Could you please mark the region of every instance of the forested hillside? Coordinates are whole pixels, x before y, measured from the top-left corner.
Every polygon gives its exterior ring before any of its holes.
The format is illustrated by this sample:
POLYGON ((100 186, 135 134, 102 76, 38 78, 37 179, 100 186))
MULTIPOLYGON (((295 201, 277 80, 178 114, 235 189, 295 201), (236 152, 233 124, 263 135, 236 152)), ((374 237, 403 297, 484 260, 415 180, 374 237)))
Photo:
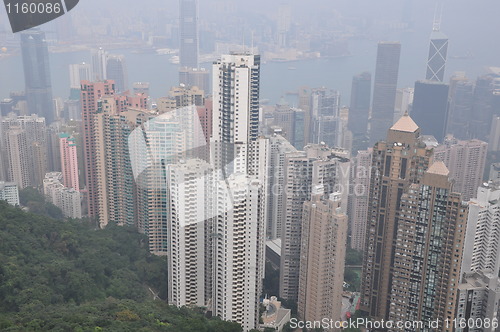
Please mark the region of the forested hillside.
POLYGON ((153 301, 152 291, 162 299, 166 298, 166 259, 149 254, 146 237, 139 234, 133 228, 110 226, 103 230, 96 230, 88 224, 72 221, 63 221, 29 213, 0 202, 0 330, 5 331, 178 331, 240 331, 240 325, 213 320, 207 320, 202 315, 191 310, 170 307, 160 300, 153 301))

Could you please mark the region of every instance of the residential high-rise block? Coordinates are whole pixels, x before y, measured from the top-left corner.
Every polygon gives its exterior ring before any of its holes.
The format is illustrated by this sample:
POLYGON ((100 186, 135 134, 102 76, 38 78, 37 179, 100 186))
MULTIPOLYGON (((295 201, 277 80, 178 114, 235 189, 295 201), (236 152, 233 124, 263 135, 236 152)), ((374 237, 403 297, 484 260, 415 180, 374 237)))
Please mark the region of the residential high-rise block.
POLYGON ((170 215, 168 207, 170 195, 167 184, 168 165, 174 166, 183 161, 188 161, 193 158, 205 158, 203 160, 208 161, 206 149, 207 141, 198 111, 194 105, 171 110, 156 116, 151 115, 148 120, 135 129, 129 136, 129 147, 137 194, 137 226, 140 232, 146 234, 149 240, 149 248, 152 253, 159 255, 167 255, 167 233, 168 219, 170 215))
POLYGON ((353 77, 351 93, 351 98, 349 112, 348 129, 352 132, 354 136, 364 135, 368 135, 368 124, 371 102, 371 85, 372 77, 370 72, 365 72, 353 77))
POLYGON ((108 55, 106 58, 106 79, 115 81, 115 90, 118 94, 124 92, 128 90, 128 76, 126 63, 124 55, 108 55))
POLYGON ((186 162, 174 165, 168 168, 167 180, 170 191, 170 212, 168 226, 169 239, 168 244, 171 259, 169 259, 169 302, 178 306, 195 305, 202 307, 209 303, 212 293, 211 282, 212 278, 210 266, 211 240, 206 231, 211 225, 211 219, 206 219, 207 213, 207 203, 215 199, 211 194, 212 170, 209 163, 199 159, 192 159, 186 162))
POLYGON ((447 136, 442 144, 435 149, 434 154, 434 159, 444 161, 450 172, 450 177, 454 182, 453 191, 461 193, 464 201, 467 201, 475 197, 479 186, 483 183, 483 178, 487 155, 488 143, 476 139, 465 141, 458 140, 451 136, 447 136))
MULTIPOLYGON (((390 267, 389 309, 388 314, 390 320, 399 321, 419 321, 426 322, 439 320, 439 327, 432 329, 428 327, 421 330, 454 331, 452 324, 446 324, 445 320, 452 322, 455 318, 455 304, 457 300, 457 290, 461 276, 460 271, 467 219, 467 205, 463 203, 461 195, 453 191, 448 170, 443 162, 437 161, 432 164, 424 174, 421 183, 410 185, 400 198, 399 212, 396 218, 395 238, 390 267)), ((416 331, 412 328, 403 331, 416 331)))
POLYGON ((109 96, 101 98, 98 102, 98 109, 94 117, 94 124, 91 138, 94 142, 94 155, 95 161, 97 216, 98 225, 102 228, 111 222, 121 225, 136 225, 136 190, 130 156, 129 141, 129 136, 136 127, 149 119, 150 114, 144 110, 131 108, 120 111, 117 105, 117 96, 109 96))
POLYGON ((290 107, 287 103, 277 104, 273 116, 273 128, 281 128, 281 135, 286 139, 294 146, 299 149, 302 149, 304 146, 304 111, 299 109, 290 107))
POLYGON ((500 314, 500 278, 495 273, 484 271, 479 272, 474 272, 464 273, 462 280, 458 288, 456 318, 458 322, 456 332, 463 332, 473 330, 467 328, 467 322, 476 321, 479 323, 475 326, 480 326, 481 322, 489 322, 481 328, 476 330, 480 330, 486 332, 494 332, 498 331, 496 323, 500 314))
MULTIPOLYGON (((5 135, 12 129, 24 131, 24 138, 26 142, 27 154, 25 162, 28 164, 28 170, 30 186, 38 187, 42 186, 44 176, 47 171, 47 134, 46 130, 45 119, 36 115, 26 116, 16 116, 11 114, 11 115, 3 118, 1 122, 2 130, 4 134, 3 140, 6 140, 5 135)), ((9 167, 15 164, 10 164, 5 169, 9 172, 9 167)))
MULTIPOLYGON (((463 276, 459 289, 457 307, 457 318, 466 320, 471 319, 480 319, 484 321, 498 319, 500 299, 500 249, 497 244, 500 236, 500 206, 499 202, 500 196, 500 189, 498 179, 482 184, 478 189, 477 198, 472 198, 469 202, 469 212, 465 237, 461 272, 463 276)), ((490 326, 482 331, 497 331, 494 327, 490 326)))
POLYGON ((359 151, 357 155, 352 159, 350 187, 349 202, 349 212, 348 210, 349 221, 350 247, 353 249, 365 252, 366 232, 366 226, 368 218, 370 187, 370 183, 372 160, 372 151, 370 148, 369 150, 359 151))
POLYGON ((339 191, 344 196, 342 200, 342 212, 347 213, 347 202, 350 160, 346 156, 350 155, 344 150, 330 149, 325 145, 307 145, 304 151, 286 154, 284 162, 284 200, 281 213, 283 218, 281 228, 282 251, 280 273, 280 297, 294 301, 298 301, 302 233, 302 223, 303 203, 311 199, 311 191, 314 186, 322 185, 324 196, 339 191))
POLYGON ((432 148, 428 148, 421 142, 420 129, 414 121, 406 114, 391 127, 388 131, 386 140, 378 142, 373 149, 372 169, 370 183, 369 209, 366 230, 366 244, 363 265, 360 309, 375 319, 387 319, 389 315, 389 309, 392 284, 392 264, 396 240, 395 235, 397 231, 397 216, 401 208, 402 195, 411 184, 420 182, 424 173, 427 169, 432 157, 432 148))
POLYGON ((432 33, 430 39, 430 45, 427 65, 426 80, 441 82, 443 82, 447 57, 448 39, 446 35, 440 31, 440 22, 435 22, 434 24, 432 33))
MULTIPOLYGON (((168 301, 177 306, 203 304, 215 317, 240 323, 245 331, 256 328, 259 321, 259 298, 261 294, 264 271, 265 228, 269 146, 269 139, 258 137, 260 56, 247 54, 224 55, 213 64, 213 120, 210 141, 210 156, 196 154, 196 149, 184 159, 168 165, 167 174, 169 184, 167 188, 169 213, 168 220, 169 237, 175 241, 169 241, 169 282, 173 291, 168 301)), ((205 133, 200 122, 191 134, 187 131, 181 132, 186 142, 193 142, 200 138, 206 146, 205 133)), ((181 109, 180 115, 193 114, 198 117, 198 111, 194 106, 191 113, 181 109)), ((173 112, 166 112, 160 116, 168 116, 173 112)))
POLYGON ((499 276, 500 270, 500 249, 498 246, 498 238, 500 235, 500 212, 499 208, 500 190, 499 182, 490 181, 481 185, 478 189, 477 198, 472 198, 469 202, 469 217, 465 241, 463 262, 461 267, 463 273, 485 271, 491 271, 494 275, 499 276))
POLYGON ((2 182, 4 181, 0 182, 0 200, 7 201, 8 204, 15 206, 20 204, 19 193, 18 187, 16 183, 10 182, 2 182))
POLYGON ((176 109, 193 105, 198 106, 203 106, 205 101, 204 97, 205 93, 197 87, 188 87, 184 85, 179 86, 171 88, 167 97, 162 97, 157 100, 157 108, 160 113, 171 111, 176 109))
POLYGON ((259 127, 260 56, 234 53, 230 55, 224 55, 213 64, 213 127, 212 136, 216 141, 227 147, 221 150, 220 161, 229 174, 240 171, 247 173, 249 150, 251 143, 257 139, 259 127))
POLYGON ((62 179, 62 174, 59 172, 51 172, 46 174, 43 183, 43 187, 44 195, 49 199, 47 200, 60 208, 65 216, 69 218, 74 218, 78 219, 82 218, 81 203, 81 199, 80 192, 72 188, 67 188, 61 183, 62 179))
POLYGON ((374 87, 372 105, 372 115, 370 125, 370 144, 373 144, 382 139, 385 135, 387 128, 391 128, 393 116, 395 108, 395 102, 399 68, 399 64, 401 49, 401 44, 394 42, 379 42, 378 47, 376 69, 374 81, 374 87))
POLYGON ((95 116, 98 111, 98 103, 99 99, 105 96, 114 96, 114 81, 109 81, 97 82, 81 81, 81 100, 82 126, 84 149, 85 175, 85 184, 87 192, 88 212, 88 217, 95 219, 98 214, 97 207, 98 205, 96 165, 97 163, 95 155, 95 140, 93 139, 95 124, 95 116))
POLYGON ((415 86, 413 104, 411 112, 412 117, 419 125, 424 135, 432 135, 436 138, 438 142, 442 142, 446 133, 447 122, 448 118, 448 100, 449 86, 443 83, 432 81, 416 81, 415 86))
POLYGON ((264 264, 266 203, 268 143, 266 139, 258 138, 259 118, 260 56, 256 55, 234 53, 230 55, 224 55, 213 64, 213 119, 212 142, 215 148, 213 154, 217 171, 215 192, 217 196, 216 211, 213 226, 213 232, 221 236, 214 238, 213 285, 213 313, 225 320, 233 320, 241 323, 245 331, 256 327, 259 320, 258 314, 259 300, 264 272, 264 264), (232 203, 228 196, 228 189, 232 196, 232 203))
POLYGON ((283 221, 284 217, 283 213, 284 195, 284 187, 285 179, 284 175, 285 171, 285 159, 287 154, 296 153, 297 149, 287 140, 282 136, 278 134, 274 134, 270 139, 269 173, 269 195, 267 203, 268 203, 267 227, 266 234, 267 238, 272 239, 281 238, 283 221))
POLYGON ((25 81, 25 88, 27 105, 29 114, 36 114, 41 117, 45 117, 47 123, 50 124, 55 120, 55 113, 52 98, 52 92, 50 66, 47 42, 45 39, 45 33, 36 29, 32 29, 21 32, 21 51, 22 55, 25 81))
POLYGON ((5 135, 5 144, 7 155, 8 164, 7 169, 7 174, 9 181, 17 184, 20 189, 31 186, 31 176, 29 164, 29 151, 26 137, 26 133, 21 127, 11 127, 5 135))
POLYGON ((304 203, 302 219, 302 232, 298 306, 298 316, 305 321, 320 321, 326 318, 336 321, 341 321, 342 294, 344 278, 344 265, 346 250, 347 232, 348 228, 347 217, 342 211, 340 194, 336 193, 331 194, 329 198, 323 197, 323 188, 315 188, 310 201, 304 203), (316 190, 321 193, 315 195, 316 190))
POLYGON ((80 190, 79 182, 79 178, 78 161, 76 139, 68 134, 66 133, 60 133, 59 136, 59 146, 60 150, 61 166, 63 178, 63 182, 64 186, 68 188, 72 188, 78 191, 80 190))

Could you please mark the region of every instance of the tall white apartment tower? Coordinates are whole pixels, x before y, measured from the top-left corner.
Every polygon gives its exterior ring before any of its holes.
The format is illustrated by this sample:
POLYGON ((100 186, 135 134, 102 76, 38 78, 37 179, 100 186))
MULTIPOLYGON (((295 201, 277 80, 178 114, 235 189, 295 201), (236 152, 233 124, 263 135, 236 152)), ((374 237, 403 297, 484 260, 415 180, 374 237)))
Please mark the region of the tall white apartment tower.
POLYGON ((269 156, 269 140, 258 136, 259 114, 259 93, 260 57, 256 55, 242 54, 225 55, 213 64, 213 128, 210 140, 210 158, 203 160, 205 156, 196 156, 169 166, 167 173, 169 217, 168 228, 169 283, 170 287, 169 303, 179 306, 189 305, 204 306, 221 319, 240 323, 245 331, 256 328, 259 321, 259 301, 264 273, 264 262, 267 179, 267 167, 269 156))
POLYGON ((212 169, 208 163, 199 159, 192 159, 168 167, 167 174, 167 180, 169 191, 168 251, 170 255, 168 262, 169 303, 179 306, 192 305, 203 307, 210 301, 210 282, 211 277, 210 264, 210 240, 207 236, 206 230, 210 225, 209 210, 214 197, 211 196, 211 177, 212 169))
POLYGON ((215 142, 221 143, 221 148, 220 160, 225 167, 227 174, 242 172, 246 173, 248 169, 247 159, 250 153, 251 143, 257 139, 259 122, 259 90, 260 68, 260 56, 241 53, 235 53, 228 55, 223 55, 220 60, 213 63, 213 126, 212 137, 215 142))
POLYGON ((216 179, 216 214, 213 224, 214 239, 213 244, 214 251, 212 301, 213 314, 227 320, 239 322, 245 331, 255 328, 258 323, 258 305, 264 271, 265 216, 265 202, 267 182, 268 139, 258 138, 259 114, 259 98, 260 56, 243 53, 234 53, 229 55, 224 55, 213 64, 213 125, 212 136, 214 163, 218 171, 216 179))

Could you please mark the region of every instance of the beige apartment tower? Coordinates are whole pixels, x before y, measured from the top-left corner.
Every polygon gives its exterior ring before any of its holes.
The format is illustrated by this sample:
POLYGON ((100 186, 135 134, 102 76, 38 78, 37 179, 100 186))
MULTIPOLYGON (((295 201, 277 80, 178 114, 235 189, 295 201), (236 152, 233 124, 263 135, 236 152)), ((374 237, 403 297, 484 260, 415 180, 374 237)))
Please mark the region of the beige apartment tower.
POLYGON ((325 318, 335 321, 341 321, 341 313, 343 282, 347 235, 347 217, 341 210, 341 197, 339 193, 335 193, 327 197, 321 194, 313 194, 312 200, 304 203, 303 214, 299 286, 298 315, 301 320, 308 321, 320 321, 325 318))
POLYGON ((420 184, 412 184, 401 198, 394 249, 393 264, 391 268, 391 288, 389 314, 389 319, 396 321, 440 321, 439 326, 434 328, 395 329, 392 331, 454 331, 453 324, 445 325, 444 320, 453 322, 455 315, 455 306, 457 299, 457 289, 460 283, 460 271, 467 219, 467 205, 462 202, 461 194, 453 191, 449 171, 443 162, 437 160, 426 171, 420 184))
POLYGON ((406 114, 389 129, 386 141, 381 141, 375 144, 373 151, 368 218, 366 228, 366 237, 361 290, 361 310, 375 319, 387 319, 389 312, 392 272, 393 267, 392 262, 396 243, 397 227, 396 219, 400 210, 402 196, 411 184, 420 182, 431 161, 432 149, 426 147, 420 139, 420 129, 414 121, 406 114))

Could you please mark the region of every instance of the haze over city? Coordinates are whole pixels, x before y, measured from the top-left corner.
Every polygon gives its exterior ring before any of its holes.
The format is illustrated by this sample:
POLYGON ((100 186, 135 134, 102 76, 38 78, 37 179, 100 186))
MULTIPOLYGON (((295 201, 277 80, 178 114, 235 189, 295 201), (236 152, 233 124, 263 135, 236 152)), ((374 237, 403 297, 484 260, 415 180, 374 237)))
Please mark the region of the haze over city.
POLYGON ((179 0, 82 0, 70 11, 40 26, 34 25, 36 14, 52 14, 57 1, 5 0, 5 11, 0 10, 0 330, 11 331, 237 331, 241 332, 374 331, 499 331, 500 291, 500 46, 495 37, 500 28, 499 1, 431 0, 313 0, 309 1, 179 0), (14 34, 13 14, 19 25, 26 29, 14 34))

